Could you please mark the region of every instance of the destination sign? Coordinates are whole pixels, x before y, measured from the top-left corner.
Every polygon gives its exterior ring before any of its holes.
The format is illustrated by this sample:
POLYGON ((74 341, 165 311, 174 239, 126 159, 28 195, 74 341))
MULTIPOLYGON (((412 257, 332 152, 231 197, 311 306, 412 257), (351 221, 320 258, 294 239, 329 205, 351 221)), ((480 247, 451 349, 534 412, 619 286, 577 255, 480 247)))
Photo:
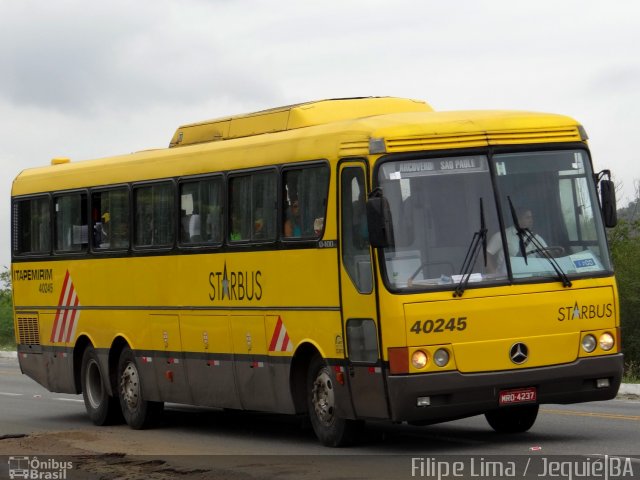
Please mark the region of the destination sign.
POLYGON ((467 156, 461 157, 412 160, 386 163, 382 166, 383 172, 385 178, 391 180, 397 180, 405 178, 447 174, 472 173, 479 172, 488 172, 488 166, 486 157, 482 156, 467 156))

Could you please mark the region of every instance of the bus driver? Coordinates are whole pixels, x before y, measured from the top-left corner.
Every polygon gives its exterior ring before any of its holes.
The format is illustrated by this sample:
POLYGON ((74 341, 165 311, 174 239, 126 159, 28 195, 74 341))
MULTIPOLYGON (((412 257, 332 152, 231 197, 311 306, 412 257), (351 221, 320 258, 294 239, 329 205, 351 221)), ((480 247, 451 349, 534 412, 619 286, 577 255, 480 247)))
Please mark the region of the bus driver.
MULTIPOLYGON (((532 233, 535 239, 535 243, 529 238, 523 237, 524 248, 527 255, 537 256, 540 252, 536 242, 540 246, 546 248, 547 244, 540 235, 533 233, 534 219, 531 209, 527 208, 522 208, 517 211, 518 224, 521 228, 527 230, 532 233)), ((500 232, 496 232, 491 238, 487 246, 487 267, 489 272, 498 272, 503 273, 506 271, 505 264, 505 259, 500 232)), ((520 249, 520 238, 518 234, 516 226, 512 225, 506 229, 505 234, 507 242, 508 251, 511 256, 522 256, 520 249)))

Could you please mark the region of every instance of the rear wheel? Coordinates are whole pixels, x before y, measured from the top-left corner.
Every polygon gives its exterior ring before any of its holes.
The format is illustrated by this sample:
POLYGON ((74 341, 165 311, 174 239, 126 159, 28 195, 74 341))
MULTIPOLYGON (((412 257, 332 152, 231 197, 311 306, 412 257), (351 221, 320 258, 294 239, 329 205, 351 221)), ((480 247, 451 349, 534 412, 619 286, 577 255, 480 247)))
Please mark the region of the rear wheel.
POLYGON ((81 368, 81 384, 85 406, 88 414, 94 424, 100 426, 116 423, 122 420, 122 416, 117 398, 108 395, 105 381, 106 377, 103 373, 94 347, 90 346, 85 349, 83 354, 81 368))
POLYGON ((526 405, 510 407, 485 413, 485 416, 490 426, 498 433, 521 433, 529 430, 535 423, 540 405, 526 405))
POLYGON ((351 444, 355 441, 359 425, 358 421, 339 418, 336 413, 335 394, 333 382, 329 367, 320 356, 316 355, 312 360, 309 367, 307 379, 307 401, 310 420, 315 433, 323 445, 334 447, 343 446, 351 444))
POLYGON ((133 353, 130 348, 126 347, 121 353, 118 365, 118 381, 119 397, 121 409, 126 422, 131 428, 138 429, 142 429, 149 428, 155 425, 161 417, 163 409, 163 402, 148 401, 143 398, 141 380, 133 353))

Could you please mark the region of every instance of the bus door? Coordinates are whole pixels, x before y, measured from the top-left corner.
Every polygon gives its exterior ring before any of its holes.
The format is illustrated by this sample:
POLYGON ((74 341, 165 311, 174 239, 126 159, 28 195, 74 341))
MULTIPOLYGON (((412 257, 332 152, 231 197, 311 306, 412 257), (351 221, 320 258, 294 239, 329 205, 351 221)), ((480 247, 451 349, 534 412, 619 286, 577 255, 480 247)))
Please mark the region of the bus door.
POLYGON ((371 249, 369 245, 366 215, 366 200, 367 196, 365 163, 361 162, 349 161, 340 164, 340 263, 341 305, 349 367, 349 381, 355 412, 360 417, 388 417, 383 371, 379 345, 379 333, 371 249))

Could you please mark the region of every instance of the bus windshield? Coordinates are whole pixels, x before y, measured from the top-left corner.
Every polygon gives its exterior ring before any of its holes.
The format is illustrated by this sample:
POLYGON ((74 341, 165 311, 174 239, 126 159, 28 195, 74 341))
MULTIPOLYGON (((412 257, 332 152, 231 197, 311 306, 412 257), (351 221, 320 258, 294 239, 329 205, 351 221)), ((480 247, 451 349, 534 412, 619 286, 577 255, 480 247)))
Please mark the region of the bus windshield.
POLYGON ((383 163, 378 171, 378 181, 389 203, 393 221, 394 247, 384 248, 385 282, 391 290, 418 289, 454 289, 464 274, 469 274, 468 284, 557 279, 559 275, 574 278, 609 272, 611 268, 589 161, 586 152, 581 150, 548 151, 433 158, 414 158, 383 163), (463 269, 466 257, 469 266, 463 269))

